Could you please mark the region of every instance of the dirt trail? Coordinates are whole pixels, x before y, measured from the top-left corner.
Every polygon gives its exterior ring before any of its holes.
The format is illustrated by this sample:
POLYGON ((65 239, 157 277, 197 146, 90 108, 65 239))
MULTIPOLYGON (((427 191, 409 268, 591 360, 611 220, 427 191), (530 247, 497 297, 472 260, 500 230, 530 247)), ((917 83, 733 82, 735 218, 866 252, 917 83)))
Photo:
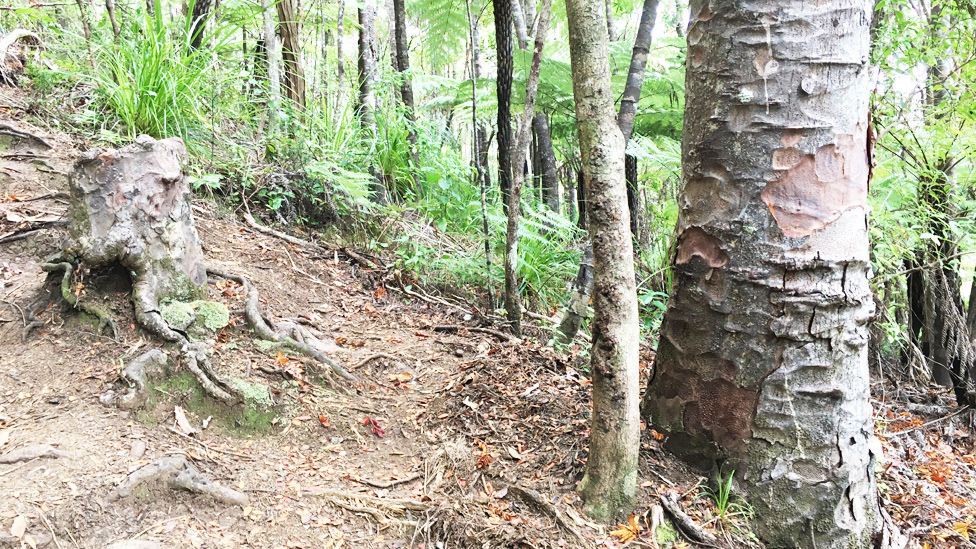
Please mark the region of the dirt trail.
MULTIPOLYGON (((8 139, 0 150, 0 454, 35 445, 48 444, 67 455, 0 465, 0 547, 22 545, 10 532, 26 522, 26 534, 38 547, 102 547, 124 540, 152 540, 170 547, 619 547, 622 536, 583 519, 575 490, 586 456, 589 392, 583 361, 532 342, 518 342, 486 332, 439 330, 440 325, 479 326, 476 311, 405 293, 390 274, 349 253, 312 251, 255 231, 205 201, 192 206, 209 263, 245 275, 262 292, 264 311, 276 320, 289 318, 321 332, 333 355, 364 382, 352 387, 321 376, 321 367, 253 341, 243 326, 241 289, 229 284, 211 284, 211 300, 224 301, 232 312, 232 325, 217 334, 215 352, 221 375, 245 380, 265 393, 274 412, 266 415, 214 408, 179 378, 156 390, 148 411, 128 412, 103 406, 98 398, 117 383, 121 364, 151 348, 164 348, 134 326, 126 272, 103 271, 84 274, 85 299, 95 300, 114 314, 120 327, 120 341, 95 334, 94 324, 49 297, 40 264, 60 247, 66 177, 78 152, 67 137, 43 133, 50 149, 28 139, 8 139), (165 456, 183 456, 213 480, 248 494, 249 504, 235 507, 185 492, 151 488, 114 502, 109 498, 130 472, 165 456), (211 427, 190 437, 175 429, 175 407, 187 408, 189 422, 198 429, 212 415, 211 427), (32 312, 45 324, 22 341, 23 326, 32 312)), ((972 517, 976 490, 972 436, 952 420, 927 426, 901 404, 885 402, 879 420, 897 435, 883 442, 893 457, 880 476, 891 513, 898 519, 927 528, 920 535, 940 540, 938 547, 964 546, 965 516, 972 517)), ((698 522, 709 522, 713 508, 695 485, 704 479, 674 462, 648 435, 641 456, 639 523, 647 527, 657 493, 676 492, 698 522)), ((732 527, 723 532, 731 547, 757 546, 732 527)), ((937 405, 925 410, 930 416, 946 410, 937 405)), ((38 130, 24 123, 6 122, 32 132, 38 130)))
MULTIPOLYGON (((318 376, 318 366, 255 343, 243 329, 240 288, 213 283, 211 299, 224 301, 232 311, 232 326, 218 334, 216 349, 221 374, 266 387, 275 412, 267 417, 239 417, 245 425, 216 421, 193 440, 174 432, 174 407, 187 407, 190 423, 199 428, 208 416, 227 412, 201 405, 192 388, 178 383, 158 391, 151 410, 132 413, 102 406, 98 398, 115 384, 122 363, 159 344, 134 327, 124 271, 87 273, 84 298, 107 304, 120 325, 120 342, 95 334, 93 324, 49 298, 40 264, 58 249, 64 230, 55 226, 0 245, 3 280, 0 337, 0 453, 37 444, 52 444, 67 455, 0 466, 0 545, 21 543, 10 536, 9 526, 21 516, 37 545, 99 547, 125 539, 152 539, 173 547, 387 547, 464 545, 557 547, 581 545, 573 531, 587 532, 586 546, 607 535, 591 530, 576 509, 575 484, 581 474, 589 410, 586 379, 548 349, 480 332, 437 330, 438 325, 475 325, 474 313, 409 296, 344 253, 314 253, 244 227, 206 201, 193 204, 209 263, 245 275, 259 288, 271 317, 294 319, 322 332, 337 358, 365 382, 359 387, 345 387, 318 376), (152 490, 113 502, 108 499, 126 475, 157 458, 182 454, 211 479, 247 493, 249 505, 235 508, 189 493, 152 490), (45 324, 22 342, 24 319, 33 311, 45 324), (516 482, 543 495, 542 505, 508 485, 516 482), (561 526, 547 513, 559 508, 561 526), (266 432, 248 431, 263 420, 266 432)), ((64 139, 45 138, 57 142, 52 150, 21 140, 9 149, 2 170, 2 235, 22 234, 27 223, 49 223, 60 218, 66 206, 59 196, 77 151, 64 139)))

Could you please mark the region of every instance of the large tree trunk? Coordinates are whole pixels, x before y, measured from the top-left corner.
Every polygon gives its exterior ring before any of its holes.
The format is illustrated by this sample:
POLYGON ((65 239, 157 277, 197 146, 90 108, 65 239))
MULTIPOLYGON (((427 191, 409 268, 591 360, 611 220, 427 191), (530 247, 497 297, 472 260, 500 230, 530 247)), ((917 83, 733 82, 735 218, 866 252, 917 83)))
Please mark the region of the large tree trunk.
MULTIPOLYGON (((516 335, 521 335, 521 310, 520 287, 518 276, 518 234, 521 199, 524 177, 525 152, 531 135, 531 125, 540 74, 541 60, 550 16, 551 0, 542 0, 539 25, 535 40, 533 53, 525 96, 525 102, 518 135, 515 146, 514 162, 516 169, 513 179, 509 202, 506 238, 505 271, 505 306, 508 318, 516 335)), ((519 0, 512 0, 516 6, 519 0)))
POLYGON ((282 42, 282 57, 284 69, 284 85, 286 95, 292 102, 297 110, 302 111, 306 105, 305 77, 302 63, 300 27, 298 15, 294 0, 279 0, 276 5, 282 42))
POLYGON ((624 177, 624 138, 616 123, 611 85, 606 22, 602 7, 587 0, 566 0, 578 130, 584 175, 589 187, 590 234, 593 250, 594 266, 592 371, 593 389, 593 407, 586 473, 578 488, 585 503, 584 510, 592 517, 604 521, 626 516, 637 502, 635 497, 640 429, 639 413, 638 318, 632 244, 627 223, 626 192, 624 177))
POLYGON ((402 102, 405 109, 408 123, 408 140, 410 144, 410 152, 413 165, 414 194, 419 198, 421 193, 421 182, 418 174, 420 169, 418 147, 418 139, 414 111, 415 107, 409 60, 409 47, 406 29, 406 20, 404 0, 393 0, 397 69, 401 76, 400 93, 402 102))
POLYGON ((507 213, 512 177, 512 158, 511 97, 514 66, 512 29, 513 25, 512 0, 492 0, 494 12, 494 20, 497 55, 496 93, 497 97, 497 135, 499 172, 498 177, 502 198, 503 207, 507 213))
POLYGON ((668 447, 683 457, 701 465, 723 462, 735 470, 755 514, 755 531, 769 546, 807 549, 875 547, 872 538, 881 529, 874 475, 873 431, 867 358, 868 324, 873 314, 866 216, 869 169, 867 54, 873 1, 867 0, 782 0, 745 4, 732 0, 693 4, 688 40, 682 186, 672 293, 662 329, 655 374, 644 397, 644 413, 655 428, 667 434, 668 447))

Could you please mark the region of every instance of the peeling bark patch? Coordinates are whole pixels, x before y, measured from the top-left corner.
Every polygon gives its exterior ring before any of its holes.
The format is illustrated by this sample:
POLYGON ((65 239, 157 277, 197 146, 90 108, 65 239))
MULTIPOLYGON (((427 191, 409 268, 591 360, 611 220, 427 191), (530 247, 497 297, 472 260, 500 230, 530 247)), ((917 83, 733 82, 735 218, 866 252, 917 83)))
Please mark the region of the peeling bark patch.
POLYGON ((779 178, 767 184, 761 193, 762 200, 768 207, 783 233, 790 237, 805 237, 835 221, 846 211, 859 207, 865 207, 867 194, 868 162, 866 131, 858 131, 854 134, 838 134, 835 141, 820 148, 813 154, 803 154, 793 147, 785 147, 772 152, 772 169, 786 170, 779 178))
POLYGON ((702 258, 712 268, 719 268, 725 266, 729 260, 728 254, 722 249, 720 241, 715 237, 710 235, 699 227, 691 227, 683 232, 679 238, 676 262, 678 264, 686 264, 695 256, 702 258))

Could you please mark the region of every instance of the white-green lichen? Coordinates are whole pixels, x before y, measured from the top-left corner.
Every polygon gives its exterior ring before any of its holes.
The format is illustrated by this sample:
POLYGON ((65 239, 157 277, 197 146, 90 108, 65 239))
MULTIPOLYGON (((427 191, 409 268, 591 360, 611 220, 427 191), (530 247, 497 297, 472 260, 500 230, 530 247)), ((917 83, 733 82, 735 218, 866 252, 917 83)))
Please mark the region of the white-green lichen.
POLYGON ((172 328, 184 331, 205 332, 214 333, 229 324, 229 310, 222 303, 199 300, 189 303, 178 301, 173 301, 160 307, 160 313, 163 318, 172 328))
POLYGON ((245 399, 245 402, 252 405, 260 405, 268 407, 273 406, 274 402, 272 400, 267 386, 254 383, 238 378, 235 378, 231 380, 241 392, 245 399))

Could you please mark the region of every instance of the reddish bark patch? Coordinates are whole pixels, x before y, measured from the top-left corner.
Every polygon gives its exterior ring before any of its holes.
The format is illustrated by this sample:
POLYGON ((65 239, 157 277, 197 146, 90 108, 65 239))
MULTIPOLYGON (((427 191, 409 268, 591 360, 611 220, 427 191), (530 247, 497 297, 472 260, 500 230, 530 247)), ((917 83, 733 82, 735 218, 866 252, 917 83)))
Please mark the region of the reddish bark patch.
POLYGON ((723 250, 719 239, 707 233, 699 227, 690 227, 680 235, 676 260, 676 264, 684 264, 689 262, 693 257, 697 256, 705 260, 710 268, 719 268, 725 266, 729 260, 728 254, 723 250))
POLYGON ((740 388, 734 382, 723 379, 699 380, 694 384, 694 402, 689 402, 685 408, 683 419, 685 427, 691 432, 699 432, 708 433, 713 441, 723 448, 730 449, 741 447, 745 440, 751 436, 751 428, 755 412, 756 387, 740 388))
MULTIPOLYGON (((823 146, 813 154, 802 154, 790 145, 772 152, 772 169, 786 170, 779 178, 767 184, 761 193, 762 200, 769 208, 778 225, 785 235, 791 237, 805 237, 833 222, 847 211, 857 207, 865 207, 868 187, 868 157, 866 131, 857 131, 854 135, 838 134, 833 143, 823 146)), ((784 135, 780 142, 794 143, 795 135, 784 135)))

